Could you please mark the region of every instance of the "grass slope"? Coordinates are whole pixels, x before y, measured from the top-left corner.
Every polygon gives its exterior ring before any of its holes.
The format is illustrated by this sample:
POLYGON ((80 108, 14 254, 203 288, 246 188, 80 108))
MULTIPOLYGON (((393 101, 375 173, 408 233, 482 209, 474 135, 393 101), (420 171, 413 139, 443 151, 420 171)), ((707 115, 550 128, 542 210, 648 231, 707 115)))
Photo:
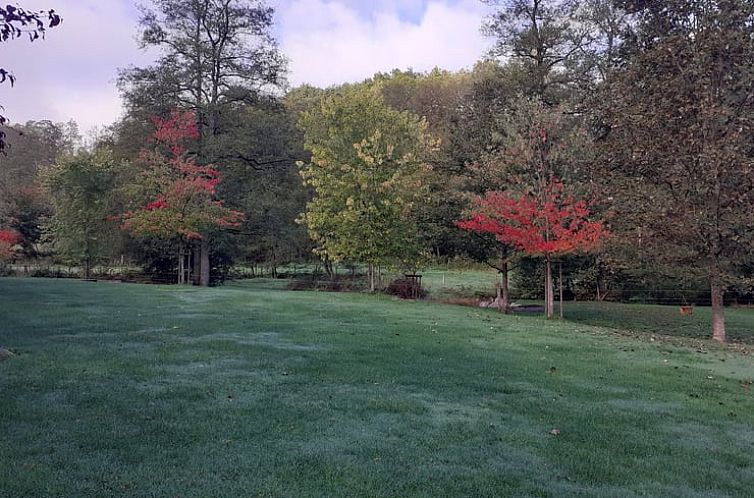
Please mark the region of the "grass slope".
MULTIPOLYGON (((630 305, 606 302, 565 302, 565 313, 567 320, 641 333, 650 333, 697 339, 711 339, 711 324, 712 320, 710 307, 694 307, 692 316, 680 316, 679 306, 645 305, 630 305)), ((754 343, 754 308, 725 308, 726 331, 728 338, 731 342, 745 343, 750 344, 754 343)))
MULTIPOLYGON (((646 333, 697 339, 709 339, 711 335, 711 307, 695 307, 693 316, 680 316, 679 306, 669 306, 640 304, 630 305, 608 302, 598 302, 564 301, 564 314, 567 320, 637 333, 646 333)), ((496 271, 491 269, 477 270, 470 269, 462 270, 429 269, 423 271, 423 284, 434 299, 481 295, 494 296, 495 284, 499 277, 496 271)), ((732 342, 754 344, 754 310, 750 308, 738 308, 732 307, 725 310, 726 324, 728 339, 732 342)), ((529 300, 513 300, 520 303, 534 303, 529 300)), ((559 307, 556 296, 556 315, 559 307)))
POLYGON ((266 284, 204 289, 58 281, 1 279, 0 284, 0 343, 19 354, 0 363, 0 497, 470 497, 705 497, 750 496, 754 485, 754 385, 753 359, 721 348, 707 353, 621 337, 584 324, 548 322, 536 317, 506 317, 492 311, 359 295, 286 292, 266 284))

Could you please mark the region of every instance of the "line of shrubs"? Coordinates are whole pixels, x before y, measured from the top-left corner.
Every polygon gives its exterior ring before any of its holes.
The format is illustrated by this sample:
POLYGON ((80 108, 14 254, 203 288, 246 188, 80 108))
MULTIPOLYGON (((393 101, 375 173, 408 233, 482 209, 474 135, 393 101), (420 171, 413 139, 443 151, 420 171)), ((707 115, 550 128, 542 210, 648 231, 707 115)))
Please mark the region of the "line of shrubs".
MULTIPOLYGON (((365 292, 368 288, 367 280, 361 275, 350 275, 329 277, 321 275, 311 275, 291 279, 286 289, 297 291, 317 291, 340 292, 365 292)), ((381 292, 404 299, 425 299, 428 295, 426 290, 414 279, 402 277, 392 280, 381 292)))

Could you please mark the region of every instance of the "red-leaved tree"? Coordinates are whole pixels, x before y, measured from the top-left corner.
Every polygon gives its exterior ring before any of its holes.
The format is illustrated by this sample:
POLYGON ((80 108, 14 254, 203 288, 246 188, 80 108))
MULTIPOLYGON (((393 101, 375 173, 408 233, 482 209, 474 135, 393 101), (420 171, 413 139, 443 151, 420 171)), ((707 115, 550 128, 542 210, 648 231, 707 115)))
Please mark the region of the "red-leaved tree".
POLYGON ((595 249, 607 233, 603 222, 590 220, 591 211, 589 203, 566 193, 563 183, 555 178, 550 178, 540 196, 528 195, 517 196, 501 191, 488 191, 484 196, 476 199, 475 206, 470 219, 456 222, 460 228, 476 232, 493 234, 502 244, 509 244, 528 255, 544 257, 545 261, 545 311, 548 318, 552 318, 554 314, 554 295, 552 273, 552 261, 556 256, 582 251, 589 251, 595 249))
POLYGON ((209 285, 209 268, 207 234, 212 230, 239 226, 243 219, 243 213, 225 207, 222 201, 216 199, 216 188, 221 180, 221 173, 211 165, 200 165, 188 154, 186 145, 200 137, 194 112, 173 111, 168 118, 154 118, 155 130, 153 137, 155 149, 141 151, 140 160, 146 167, 144 173, 147 178, 146 183, 153 186, 154 196, 141 208, 121 214, 122 227, 134 234, 144 236, 149 235, 169 239, 177 238, 181 241, 179 255, 179 284, 184 282, 183 257, 185 248, 196 240, 201 244, 200 285, 209 285))
POLYGON ((2 229, 0 232, 0 263, 4 263, 10 261, 14 255, 14 246, 18 245, 21 242, 22 238, 20 234, 12 230, 6 229, 2 229))

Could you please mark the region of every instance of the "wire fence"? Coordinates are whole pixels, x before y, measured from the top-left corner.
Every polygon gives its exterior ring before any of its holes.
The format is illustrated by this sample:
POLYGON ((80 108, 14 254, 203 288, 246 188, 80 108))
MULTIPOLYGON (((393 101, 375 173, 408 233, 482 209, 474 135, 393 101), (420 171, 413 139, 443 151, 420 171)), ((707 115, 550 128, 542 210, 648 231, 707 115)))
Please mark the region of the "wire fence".
MULTIPOLYGON (((358 291, 368 288, 367 279, 364 269, 357 267, 341 267, 332 275, 327 275, 321 266, 314 264, 289 265, 283 266, 245 264, 213 271, 212 284, 221 284, 229 280, 268 278, 284 281, 287 288, 295 290, 307 290, 358 291)), ((0 267, 0 276, 10 276, 104 280, 140 283, 178 284, 178 271, 146 271, 138 266, 126 265, 99 265, 91 267, 88 273, 80 266, 53 264, 13 264, 0 267)), ((564 290, 564 301, 597 301, 685 306, 689 305, 708 306, 712 303, 709 289, 674 287, 657 288, 619 287, 595 290, 592 295, 576 295, 568 286, 564 290)), ((454 296, 472 299, 494 298, 499 277, 493 272, 454 270, 430 270, 425 273, 424 285, 430 296, 454 296)), ((754 305, 754 295, 751 291, 730 289, 724 296, 725 304, 754 305)), ((524 292, 512 285, 510 292, 510 300, 535 301, 543 299, 543 295, 524 292)), ((379 286, 385 288, 393 279, 402 277, 402 272, 382 272, 379 286)), ((558 290, 556 281, 556 299, 558 290)))

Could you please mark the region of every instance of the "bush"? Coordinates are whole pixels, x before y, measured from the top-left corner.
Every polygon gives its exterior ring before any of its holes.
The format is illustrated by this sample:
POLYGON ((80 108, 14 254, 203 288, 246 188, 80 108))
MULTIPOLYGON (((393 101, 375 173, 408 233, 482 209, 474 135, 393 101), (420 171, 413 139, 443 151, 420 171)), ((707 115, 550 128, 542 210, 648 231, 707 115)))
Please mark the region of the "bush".
POLYGON ((391 282, 385 291, 386 294, 396 296, 403 299, 423 299, 427 297, 427 291, 421 286, 417 280, 403 277, 405 278, 399 278, 391 282))
POLYGON ((292 279, 287 286, 289 290, 299 291, 310 290, 332 292, 358 292, 366 290, 366 281, 361 277, 352 277, 338 276, 329 278, 327 277, 322 278, 316 275, 313 275, 307 278, 302 278, 292 279))
POLYGON ((40 278, 80 278, 77 270, 70 269, 66 270, 60 267, 52 267, 46 266, 44 267, 37 267, 31 270, 30 275, 31 277, 40 278))
POLYGON ((510 283, 513 298, 520 299, 540 300, 544 298, 544 266, 540 260, 536 258, 522 257, 516 265, 516 269, 511 274, 510 283))

